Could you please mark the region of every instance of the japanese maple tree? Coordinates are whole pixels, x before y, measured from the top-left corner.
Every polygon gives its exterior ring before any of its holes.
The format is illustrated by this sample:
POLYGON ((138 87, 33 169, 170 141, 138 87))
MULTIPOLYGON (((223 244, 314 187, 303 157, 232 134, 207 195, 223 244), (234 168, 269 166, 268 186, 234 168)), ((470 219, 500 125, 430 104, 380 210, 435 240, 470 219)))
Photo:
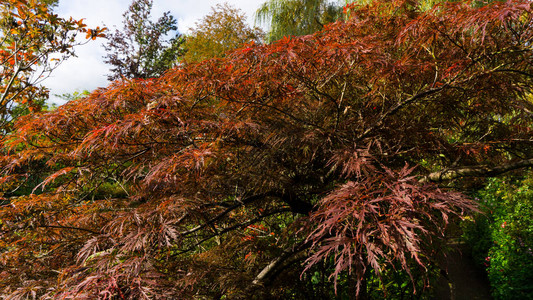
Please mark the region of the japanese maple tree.
POLYGON ((531 117, 533 15, 528 1, 499 2, 478 8, 464 2, 444 3, 421 13, 412 1, 373 1, 370 5, 349 6, 347 20, 328 25, 322 32, 265 45, 241 48, 223 57, 174 69, 158 79, 119 81, 82 99, 71 101, 54 111, 27 116, 17 123, 16 130, 2 141, 8 151, 1 159, 4 196, 1 213, 0 289, 14 298, 26 296, 85 299, 254 298, 331 298, 334 291, 364 298, 375 283, 391 268, 415 278, 434 262, 445 240, 446 226, 456 217, 475 209, 475 204, 460 192, 480 178, 520 170, 533 164, 531 117), (310 271, 330 278, 330 288, 313 288, 310 271), (32 186, 33 194, 19 192, 32 186))

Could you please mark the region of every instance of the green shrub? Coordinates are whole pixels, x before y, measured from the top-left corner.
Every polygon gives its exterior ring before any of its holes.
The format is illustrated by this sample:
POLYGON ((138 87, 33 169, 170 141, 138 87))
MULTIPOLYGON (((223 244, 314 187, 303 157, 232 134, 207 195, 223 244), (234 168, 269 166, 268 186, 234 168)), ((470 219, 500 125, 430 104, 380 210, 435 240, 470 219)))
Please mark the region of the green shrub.
POLYGON ((478 193, 478 198, 482 206, 483 212, 475 218, 475 222, 466 223, 464 229, 464 236, 472 247, 473 255, 476 260, 485 265, 491 285, 494 299, 533 299, 533 186, 533 176, 518 180, 511 180, 507 178, 490 179, 485 188, 478 193))

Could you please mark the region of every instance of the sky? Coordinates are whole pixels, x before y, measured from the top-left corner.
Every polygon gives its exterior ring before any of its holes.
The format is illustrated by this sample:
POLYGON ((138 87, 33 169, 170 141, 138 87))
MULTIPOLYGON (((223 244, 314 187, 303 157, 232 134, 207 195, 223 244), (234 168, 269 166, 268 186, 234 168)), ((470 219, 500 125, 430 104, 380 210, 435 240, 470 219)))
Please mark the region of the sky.
MULTIPOLYGON (((110 73, 109 68, 103 61, 106 53, 102 45, 106 42, 103 38, 75 48, 77 57, 71 58, 59 66, 42 84, 50 89, 50 101, 57 104, 63 104, 62 100, 54 95, 59 95, 87 90, 91 91, 99 87, 106 87, 108 83, 106 75, 110 73)), ((226 2, 233 6, 242 10, 248 18, 249 25, 254 25, 253 15, 257 9, 265 0, 153 0, 152 17, 157 20, 164 12, 169 11, 178 21, 178 32, 187 33, 188 29, 210 12, 212 7, 219 3, 226 2)), ((107 26, 111 31, 122 28, 123 13, 126 11, 132 0, 60 0, 55 12, 61 17, 66 18, 71 17, 78 19, 84 18, 85 23, 91 28, 107 26)))

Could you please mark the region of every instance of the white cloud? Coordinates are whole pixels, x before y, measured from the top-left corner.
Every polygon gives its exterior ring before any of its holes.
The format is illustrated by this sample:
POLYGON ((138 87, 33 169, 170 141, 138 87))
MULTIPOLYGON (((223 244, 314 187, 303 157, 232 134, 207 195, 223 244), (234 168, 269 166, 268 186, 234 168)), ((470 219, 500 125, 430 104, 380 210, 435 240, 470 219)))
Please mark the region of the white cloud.
MULTIPOLYGON (((77 48, 76 53, 78 57, 69 59, 56 69, 49 78, 42 83, 51 90, 51 101, 61 104, 61 99, 52 96, 84 90, 93 90, 99 87, 104 87, 108 85, 106 76, 109 72, 109 67, 103 63, 104 50, 102 46, 103 41, 96 41, 77 48)), ((161 16, 165 11, 169 11, 178 21, 178 32, 185 32, 204 16, 211 12, 211 7, 217 4, 226 2, 235 7, 242 9, 246 14, 251 25, 253 25, 253 15, 258 7, 267 0, 154 0, 152 14, 155 19, 161 16)), ((65 18, 72 17, 76 19, 84 18, 86 24, 90 27, 101 26, 105 25, 113 31, 115 25, 119 30, 122 26, 123 14, 127 9, 132 0, 60 0, 56 11, 60 16, 65 18)))

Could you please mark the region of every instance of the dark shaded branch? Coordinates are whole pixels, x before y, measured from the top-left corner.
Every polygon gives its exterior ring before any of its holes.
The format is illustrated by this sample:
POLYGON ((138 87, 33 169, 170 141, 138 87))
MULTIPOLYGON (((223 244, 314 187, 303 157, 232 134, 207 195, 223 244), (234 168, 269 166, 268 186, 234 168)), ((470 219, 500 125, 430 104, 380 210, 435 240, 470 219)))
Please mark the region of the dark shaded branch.
POLYGON ((479 177, 487 177, 499 175, 504 173, 510 171, 522 168, 529 167, 533 166, 533 158, 508 163, 497 166, 472 166, 445 170, 431 173, 424 177, 421 181, 424 182, 439 182, 451 180, 462 177, 476 176, 479 177))
POLYGON ((234 204, 228 207, 223 211, 217 215, 209 219, 204 223, 196 227, 186 231, 180 233, 181 236, 189 235, 213 224, 234 210, 252 202, 263 199, 270 196, 275 195, 272 193, 264 193, 262 194, 254 195, 238 201, 234 204))
POLYGON ((384 123, 385 119, 399 111, 404 107, 420 99, 425 97, 439 92, 445 88, 449 87, 449 83, 437 88, 433 88, 416 94, 405 100, 398 103, 383 114, 381 115, 379 119, 361 133, 357 138, 357 141, 367 137, 372 131, 379 127, 384 123))
MULTIPOLYGON (((187 249, 177 252, 172 256, 175 256, 192 251, 205 242, 210 240, 218 236, 221 236, 225 234, 234 230, 240 229, 260 221, 266 217, 281 213, 288 212, 292 211, 288 208, 279 208, 281 209, 274 210, 263 214, 254 218, 241 223, 236 224, 218 231, 213 234, 203 238, 187 249)), ((206 224, 202 224, 201 228, 205 227, 206 224)), ((200 229, 198 227, 194 229, 196 231, 200 229)))
POLYGON ((234 210, 243 206, 250 203, 263 199, 267 197, 276 197, 280 199, 289 206, 291 212, 296 213, 307 215, 314 209, 313 205, 301 199, 294 195, 288 194, 283 194, 275 192, 268 192, 259 194, 247 197, 241 200, 237 201, 232 206, 226 205, 227 208, 214 217, 210 218, 204 223, 186 231, 180 233, 181 236, 186 236, 212 225, 216 222, 221 219, 234 210))
POLYGON ((40 225, 37 227, 46 228, 50 228, 65 229, 76 230, 88 232, 97 235, 101 233, 89 229, 76 227, 69 226, 53 225, 40 225))
POLYGON ((314 207, 312 204, 302 199, 293 193, 286 193, 288 194, 283 194, 277 195, 282 201, 290 206, 292 212, 295 213, 299 214, 308 215, 312 210, 313 212, 314 207))
POLYGON ((255 278, 253 282, 252 281, 253 285, 261 285, 273 275, 281 266, 285 261, 299 252, 311 246, 312 242, 305 242, 305 241, 285 249, 280 255, 273 260, 266 266, 263 269, 255 278))

